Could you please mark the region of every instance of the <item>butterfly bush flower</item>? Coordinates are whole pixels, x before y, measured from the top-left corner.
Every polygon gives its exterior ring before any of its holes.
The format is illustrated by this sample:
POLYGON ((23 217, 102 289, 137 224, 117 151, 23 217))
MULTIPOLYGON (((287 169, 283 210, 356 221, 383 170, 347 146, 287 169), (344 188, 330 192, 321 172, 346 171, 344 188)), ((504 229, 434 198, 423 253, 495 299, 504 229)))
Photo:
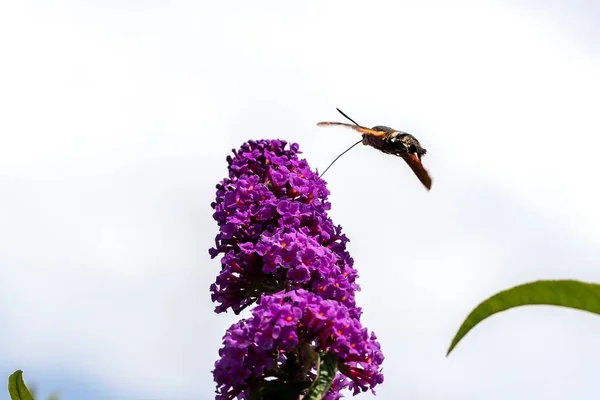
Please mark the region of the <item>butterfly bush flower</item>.
POLYGON ((216 200, 212 205, 215 219, 221 229, 210 252, 213 258, 221 254, 222 269, 211 289, 213 302, 217 302, 215 312, 223 312, 231 308, 236 314, 257 300, 261 294, 303 288, 314 292, 327 299, 336 300, 349 307, 353 316, 360 316, 360 309, 355 306, 355 292, 361 289, 356 283, 357 273, 353 267, 353 261, 346 249, 347 238, 342 232, 341 227, 334 225, 327 215, 330 205, 327 201, 328 191, 323 180, 310 169, 306 161, 298 159, 299 150, 297 143, 287 147, 287 142, 276 140, 247 142, 227 160, 229 165, 229 176, 218 185, 216 200))
POLYGON ((324 299, 313 293, 301 289, 263 296, 252 312, 252 316, 231 326, 224 337, 223 345, 218 354, 222 357, 216 362, 213 374, 218 386, 216 399, 227 400, 234 398, 249 398, 250 392, 271 379, 281 379, 289 385, 306 383, 305 388, 316 378, 317 352, 330 352, 336 356, 338 369, 341 373, 335 379, 325 398, 331 400, 342 397, 339 391, 347 387, 357 393, 371 389, 384 380, 380 368, 384 358, 374 334, 369 334, 356 317, 352 317, 347 307, 337 301, 324 299))
POLYGON ((216 201, 211 204, 219 228, 214 247, 208 250, 212 258, 220 256, 221 270, 211 288, 211 295, 217 314, 231 309, 236 314, 258 301, 250 317, 234 324, 227 331, 213 373, 217 386, 217 400, 248 399, 251 394, 275 383, 289 385, 299 394, 316 378, 319 357, 328 353, 336 358, 337 372, 324 399, 335 400, 344 396, 339 392, 348 387, 355 394, 372 389, 384 380, 381 371, 383 356, 375 336, 360 324, 361 309, 355 305, 357 271, 353 267, 353 260, 346 249, 348 239, 326 214, 330 207, 325 182, 301 159, 298 145, 278 140, 258 140, 245 143, 227 159, 229 174, 217 187, 216 201))

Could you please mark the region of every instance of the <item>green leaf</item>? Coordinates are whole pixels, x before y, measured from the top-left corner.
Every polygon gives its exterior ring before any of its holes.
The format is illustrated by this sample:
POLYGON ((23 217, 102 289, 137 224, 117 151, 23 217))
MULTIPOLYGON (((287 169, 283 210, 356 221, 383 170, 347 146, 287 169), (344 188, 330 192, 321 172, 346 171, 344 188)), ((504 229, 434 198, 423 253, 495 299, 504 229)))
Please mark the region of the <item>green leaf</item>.
POLYGON ((12 400, 34 400, 33 396, 32 396, 24 382, 22 375, 23 375, 22 370, 17 370, 9 377, 8 382, 8 389, 11 399, 12 400))
POLYGON ((309 386, 309 382, 296 382, 288 383, 275 380, 263 381, 252 387, 250 395, 250 400, 297 400, 303 391, 309 386))
POLYGON ((479 304, 466 318, 453 339, 447 353, 447 356, 469 331, 485 319, 497 313, 516 307, 528 305, 550 305, 566 307, 600 314, 600 285, 572 280, 541 280, 517 286, 498 293, 479 304))
POLYGON ((317 373, 315 380, 309 389, 304 399, 309 400, 321 400, 325 395, 331 386, 337 370, 337 357, 333 354, 328 352, 319 356, 320 360, 317 373))

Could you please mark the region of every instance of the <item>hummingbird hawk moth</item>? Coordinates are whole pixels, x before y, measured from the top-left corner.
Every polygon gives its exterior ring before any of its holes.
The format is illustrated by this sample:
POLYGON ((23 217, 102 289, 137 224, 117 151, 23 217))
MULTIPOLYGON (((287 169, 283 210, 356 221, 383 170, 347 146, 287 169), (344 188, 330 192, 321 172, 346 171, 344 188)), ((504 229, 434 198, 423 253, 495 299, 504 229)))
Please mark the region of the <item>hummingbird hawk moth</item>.
POLYGON ((362 139, 342 153, 329 165, 321 175, 322 176, 341 156, 360 143, 374 148, 384 153, 394 155, 400 157, 405 161, 425 187, 430 191, 432 180, 422 164, 421 159, 427 152, 415 137, 406 132, 396 130, 386 126, 375 126, 372 128, 367 128, 360 125, 353 120, 339 109, 335 109, 355 125, 338 122, 319 122, 316 126, 341 126, 350 128, 362 134, 362 139))

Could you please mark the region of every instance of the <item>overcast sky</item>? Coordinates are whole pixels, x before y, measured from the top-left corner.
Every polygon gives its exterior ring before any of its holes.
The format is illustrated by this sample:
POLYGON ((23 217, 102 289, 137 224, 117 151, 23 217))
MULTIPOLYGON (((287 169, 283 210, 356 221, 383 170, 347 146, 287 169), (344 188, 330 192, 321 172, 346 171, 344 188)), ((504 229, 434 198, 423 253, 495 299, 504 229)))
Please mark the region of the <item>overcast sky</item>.
POLYGON ((326 1, 278 2, 256 1, 116 1, 2 2, 0 15, 0 380, 19 368, 43 395, 58 389, 65 399, 213 399, 212 368, 225 330, 236 316, 214 313, 208 289, 221 266, 207 255, 218 229, 211 216, 216 183, 226 175, 226 154, 247 139, 278 138, 298 142, 311 166, 323 170, 332 159, 359 138, 352 130, 316 128, 316 121, 341 120, 334 107, 339 107, 364 126, 387 125, 414 134, 428 151, 424 163, 434 180, 428 193, 401 160, 360 145, 342 158, 327 174, 332 204, 331 217, 346 230, 362 288, 357 300, 364 309, 363 323, 378 334, 385 354, 385 383, 378 388, 379 399, 597 399, 600 319, 587 313, 548 307, 520 308, 492 317, 469 334, 448 359, 444 353, 464 317, 485 297, 511 286, 541 278, 567 278, 600 282, 599 140, 600 78, 600 7, 592 1, 326 1))

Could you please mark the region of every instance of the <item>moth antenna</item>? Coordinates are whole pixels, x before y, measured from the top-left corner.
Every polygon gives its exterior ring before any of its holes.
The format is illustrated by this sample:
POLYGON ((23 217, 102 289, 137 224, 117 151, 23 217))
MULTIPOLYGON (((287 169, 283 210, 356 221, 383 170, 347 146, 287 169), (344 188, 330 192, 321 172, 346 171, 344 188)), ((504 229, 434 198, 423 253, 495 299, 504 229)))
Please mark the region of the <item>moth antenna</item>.
POLYGON ((336 108, 337 111, 346 118, 353 123, 358 126, 361 126, 357 123, 352 119, 348 116, 342 111, 338 108, 336 108))
MULTIPOLYGON (((361 139, 343 152, 335 158, 327 168, 321 173, 319 177, 321 178, 327 171, 338 159, 349 151, 357 145, 361 143, 362 143, 362 139, 361 139)), ((355 121, 350 120, 353 122, 355 121)))

